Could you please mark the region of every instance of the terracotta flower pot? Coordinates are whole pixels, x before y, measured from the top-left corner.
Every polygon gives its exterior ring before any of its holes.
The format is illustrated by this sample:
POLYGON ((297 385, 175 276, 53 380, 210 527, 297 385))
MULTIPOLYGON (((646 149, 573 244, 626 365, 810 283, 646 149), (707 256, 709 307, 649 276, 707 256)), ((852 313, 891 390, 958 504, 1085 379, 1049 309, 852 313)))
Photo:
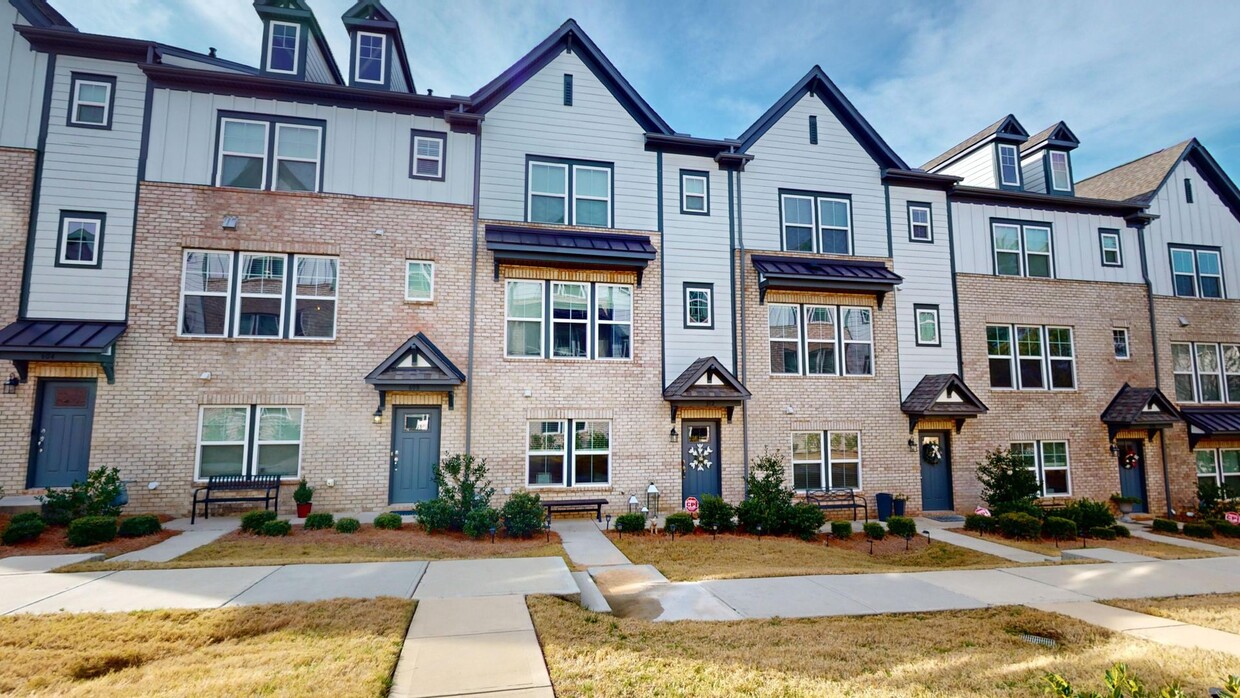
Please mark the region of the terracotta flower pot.
POLYGON ((311 513, 312 507, 311 501, 306 503, 297 503, 296 508, 297 518, 306 518, 311 513))

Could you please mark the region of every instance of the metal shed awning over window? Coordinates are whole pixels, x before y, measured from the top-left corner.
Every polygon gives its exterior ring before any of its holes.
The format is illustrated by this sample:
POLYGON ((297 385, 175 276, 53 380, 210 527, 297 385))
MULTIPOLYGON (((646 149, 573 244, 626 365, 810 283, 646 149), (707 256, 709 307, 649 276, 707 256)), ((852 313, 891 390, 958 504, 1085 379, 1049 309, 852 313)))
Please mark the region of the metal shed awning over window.
POLYGON ((648 236, 611 233, 598 233, 569 230, 556 230, 505 225, 486 225, 486 243, 495 260, 494 277, 499 279, 499 265, 503 263, 574 268, 586 268, 631 271, 636 272, 639 286, 645 268, 656 256, 656 251, 648 236))
POLYGON ((909 429, 912 433, 921 419, 948 419, 954 422, 958 434, 965 420, 988 412, 988 408, 981 401, 956 374, 935 374, 924 376, 909 394, 902 403, 902 410, 909 418, 909 429))
POLYGON ((1156 388, 1150 387, 1144 388, 1131 386, 1125 383, 1101 415, 1101 420, 1107 425, 1109 440, 1113 442, 1121 430, 1129 429, 1146 430, 1151 440, 1156 431, 1172 427, 1182 420, 1179 412, 1171 402, 1156 388))
POLYGON ((726 407, 728 420, 731 421, 734 407, 750 399, 751 394, 729 370, 716 358, 712 356, 698 359, 683 371, 663 392, 664 399, 671 403, 671 419, 675 421, 678 408, 684 406, 709 407, 726 407))
POLYGON ((1189 428, 1189 450, 1195 449, 1198 443, 1203 439, 1213 437, 1224 437, 1233 438, 1240 437, 1240 409, 1236 408, 1185 408, 1179 410, 1189 428))
POLYGON ((454 409, 454 389, 465 382, 466 376, 420 331, 404 343, 368 374, 365 380, 380 392, 380 410, 385 400, 387 392, 443 392, 447 394, 449 409, 454 409))
POLYGON ((760 302, 765 302, 766 292, 770 289, 805 291, 819 291, 873 294, 880 309, 885 295, 902 282, 903 278, 890 270, 880 261, 825 259, 782 256, 754 255, 751 262, 759 275, 760 302))
POLYGON ((27 382, 29 361, 100 363, 109 384, 114 383, 114 345, 127 328, 127 323, 69 320, 22 320, 0 329, 0 358, 13 362, 21 382, 27 382))

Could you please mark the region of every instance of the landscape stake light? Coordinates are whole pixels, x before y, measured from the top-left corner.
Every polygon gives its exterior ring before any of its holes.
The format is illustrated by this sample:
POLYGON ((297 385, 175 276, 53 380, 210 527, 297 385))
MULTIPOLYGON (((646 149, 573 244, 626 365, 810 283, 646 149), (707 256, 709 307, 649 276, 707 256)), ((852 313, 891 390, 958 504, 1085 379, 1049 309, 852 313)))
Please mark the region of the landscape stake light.
POLYGON ((635 513, 639 504, 639 500, 635 494, 634 494, 629 497, 628 502, 628 513, 635 513))
POLYGON ((654 512, 656 516, 659 509, 658 505, 659 503, 660 495, 659 491, 654 482, 651 482, 646 491, 647 495, 647 500, 646 504, 649 509, 654 512))
POLYGON ((606 522, 605 526, 605 530, 610 530, 610 524, 612 517, 612 516, 609 512, 605 517, 606 522))
POLYGON ((495 540, 496 531, 496 527, 492 526, 489 530, 491 539, 491 543, 494 544, 495 540))

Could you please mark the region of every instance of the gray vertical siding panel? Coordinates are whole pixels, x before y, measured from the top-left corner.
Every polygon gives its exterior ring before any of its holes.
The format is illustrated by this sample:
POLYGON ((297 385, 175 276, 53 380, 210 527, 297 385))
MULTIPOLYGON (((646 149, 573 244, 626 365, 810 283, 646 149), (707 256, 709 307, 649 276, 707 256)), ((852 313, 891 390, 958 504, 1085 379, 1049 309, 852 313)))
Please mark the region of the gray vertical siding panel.
POLYGON ((0 146, 33 149, 37 147, 47 62, 47 55, 30 51, 30 46, 13 28, 14 24, 28 25, 12 4, 0 2, 0 66, 4 66, 0 78, 0 146))
POLYGON ((1040 152, 1035 155, 1021 160, 1024 190, 1034 192, 1047 193, 1047 186, 1044 165, 1045 152, 1040 152))
POLYGON ((1165 296, 1174 295, 1171 277, 1168 243, 1178 243, 1221 247, 1224 280, 1227 298, 1240 298, 1240 223, 1191 162, 1183 161, 1174 169, 1166 184, 1151 201, 1149 212, 1160 217, 1148 226, 1150 273, 1154 294, 1165 296), (1187 203, 1183 183, 1185 178, 1191 179, 1194 203, 1187 203))
POLYGON ((997 186, 995 171, 994 154, 994 147, 993 143, 984 146, 939 171, 939 173, 956 176, 964 178, 961 185, 993 188, 997 186))
POLYGON ((957 373, 956 326, 952 281, 946 197, 945 192, 892 186, 890 190, 894 264, 894 270, 904 278, 895 295, 900 364, 901 398, 905 397, 926 374, 957 373), (932 209, 933 244, 909 241, 907 205, 909 201, 929 203, 932 209), (916 342, 917 331, 914 310, 916 304, 938 305, 940 347, 918 346, 916 342))
POLYGON ((306 80, 320 83, 335 84, 335 79, 328 65, 327 59, 316 42, 308 36, 305 72, 306 80))

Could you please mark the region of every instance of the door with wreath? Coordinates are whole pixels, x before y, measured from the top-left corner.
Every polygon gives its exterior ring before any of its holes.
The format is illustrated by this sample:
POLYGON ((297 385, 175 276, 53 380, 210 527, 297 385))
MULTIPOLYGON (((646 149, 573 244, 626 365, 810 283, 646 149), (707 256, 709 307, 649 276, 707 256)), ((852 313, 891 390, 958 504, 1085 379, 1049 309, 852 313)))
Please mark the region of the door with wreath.
POLYGON ((920 453, 922 511, 953 511, 953 499, 948 436, 947 432, 920 432, 920 453))
POLYGON ((683 485, 682 498, 696 497, 700 500, 705 495, 722 496, 721 483, 719 421, 687 421, 683 423, 682 458, 683 485))
POLYGON ((1139 440, 1118 440, 1116 444, 1119 470, 1120 494, 1125 497, 1133 497, 1140 498, 1140 502, 1133 505, 1132 511, 1136 513, 1145 513, 1149 512, 1147 497, 1143 443, 1139 440))

